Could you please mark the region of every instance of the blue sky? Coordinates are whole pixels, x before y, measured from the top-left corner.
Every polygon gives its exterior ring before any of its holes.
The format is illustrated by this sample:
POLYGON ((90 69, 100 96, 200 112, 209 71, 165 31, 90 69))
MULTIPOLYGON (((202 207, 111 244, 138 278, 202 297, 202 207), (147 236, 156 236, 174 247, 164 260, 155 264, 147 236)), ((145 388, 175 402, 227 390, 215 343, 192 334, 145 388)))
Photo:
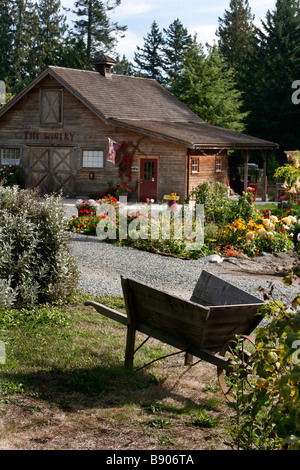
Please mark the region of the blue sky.
MULTIPOLYGON (((121 4, 110 16, 112 20, 128 27, 125 38, 120 39, 116 50, 121 56, 125 54, 128 60, 133 60, 134 52, 137 46, 143 46, 144 39, 150 31, 151 25, 155 19, 161 30, 168 27, 174 20, 178 18, 191 34, 197 33, 198 41, 203 44, 207 43, 212 44, 216 40, 215 33, 218 27, 218 17, 223 18, 225 10, 229 8, 230 0, 130 0, 122 0, 121 4)), ((255 24, 260 25, 260 20, 265 18, 267 11, 275 8, 276 0, 249 0, 250 7, 252 12, 255 16, 255 24)), ((74 4, 74 0, 61 0, 62 6, 72 8, 74 4)))

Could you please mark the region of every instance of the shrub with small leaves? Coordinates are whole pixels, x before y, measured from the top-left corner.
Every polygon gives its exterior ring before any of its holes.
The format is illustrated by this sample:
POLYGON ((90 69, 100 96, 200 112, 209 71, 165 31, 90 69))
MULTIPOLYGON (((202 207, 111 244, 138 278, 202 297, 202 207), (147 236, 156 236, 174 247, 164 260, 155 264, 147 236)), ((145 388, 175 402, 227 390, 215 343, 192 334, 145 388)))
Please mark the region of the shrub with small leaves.
POLYGON ((62 206, 60 202, 60 197, 50 196, 42 198, 35 192, 28 190, 20 190, 16 187, 5 187, 0 185, 0 284, 2 288, 0 292, 0 308, 20 308, 24 307, 29 308, 40 303, 48 302, 52 303, 67 296, 77 283, 77 268, 76 263, 69 251, 69 236, 62 206))
POLYGON ((299 450, 300 446, 300 315, 299 307, 300 299, 299 295, 288 306, 272 300, 272 287, 270 293, 264 292, 265 298, 269 300, 261 309, 268 321, 265 326, 258 328, 256 336, 256 352, 252 354, 253 376, 250 383, 246 378, 249 387, 247 393, 242 393, 242 380, 239 386, 239 401, 230 405, 236 408, 238 419, 236 425, 232 427, 230 432, 233 437, 233 445, 239 449, 248 450, 272 450, 276 449, 293 450, 299 450))

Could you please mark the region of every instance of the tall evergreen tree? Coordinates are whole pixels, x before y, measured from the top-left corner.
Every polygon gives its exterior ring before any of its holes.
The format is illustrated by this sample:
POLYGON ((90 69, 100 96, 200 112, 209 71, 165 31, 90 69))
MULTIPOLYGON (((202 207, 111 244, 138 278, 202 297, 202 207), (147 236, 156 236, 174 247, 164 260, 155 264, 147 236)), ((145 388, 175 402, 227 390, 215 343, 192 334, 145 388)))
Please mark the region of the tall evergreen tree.
POLYGON ((76 36, 70 29, 64 40, 63 46, 61 48, 59 56, 57 60, 57 65, 59 66, 72 68, 79 69, 92 69, 91 65, 89 64, 86 52, 86 45, 84 39, 76 36))
POLYGON ((300 70, 300 13, 298 0, 277 0, 275 10, 267 12, 266 19, 263 23, 263 29, 258 32, 258 44, 252 55, 250 65, 252 72, 248 79, 248 88, 245 97, 245 105, 251 112, 249 116, 247 126, 250 133, 259 137, 263 137, 280 144, 281 150, 291 150, 300 148, 300 107, 292 103, 292 83, 299 78, 300 70))
POLYGON ((179 79, 177 85, 180 92, 178 96, 186 105, 203 119, 207 123, 237 131, 243 131, 245 127, 244 122, 247 113, 242 113, 242 103, 241 92, 237 90, 235 79, 235 73, 228 65, 224 58, 219 53, 217 46, 213 46, 206 56, 202 46, 197 43, 195 38, 194 44, 187 54, 184 64, 184 71, 179 79))
POLYGON ((31 73, 32 53, 34 56, 33 62, 36 62, 36 57, 33 53, 37 41, 38 19, 36 12, 36 5, 30 0, 15 0, 13 3, 13 7, 11 12, 13 20, 12 48, 11 53, 11 65, 8 82, 12 92, 15 93, 21 90, 30 80, 34 75, 31 73))
POLYGON ((176 80, 181 73, 184 59, 186 53, 193 43, 192 37, 183 26, 179 19, 176 19, 169 27, 168 29, 163 29, 165 36, 165 45, 163 49, 164 53, 164 70, 167 75, 167 84, 172 92, 177 93, 175 88, 176 80))
POLYGON ((230 0, 230 10, 225 10, 224 18, 219 18, 219 27, 216 34, 219 38, 219 42, 218 43, 220 52, 226 59, 231 67, 233 67, 238 73, 244 65, 245 58, 253 48, 255 39, 255 33, 256 29, 253 23, 254 19, 254 15, 252 15, 248 0, 230 0))
POLYGON ((121 34, 121 35, 126 31, 127 27, 111 21, 109 17, 109 12, 113 10, 120 5, 121 0, 109 0, 105 1, 95 0, 77 0, 75 3, 76 10, 71 10, 79 17, 75 22, 75 29, 77 32, 78 37, 84 38, 86 42, 86 54, 88 60, 101 51, 109 52, 113 50, 117 42, 116 35, 121 34))
POLYGON ((56 65, 62 48, 64 35, 67 29, 66 24, 66 17, 61 12, 61 0, 40 0, 38 7, 39 24, 38 33, 38 69, 41 70, 49 65, 56 65))
POLYGON ((134 55, 134 62, 138 65, 137 70, 145 77, 155 79, 162 84, 163 78, 162 74, 163 62, 163 46, 164 44, 163 35, 160 31, 157 23, 153 20, 150 33, 148 33, 146 38, 144 38, 144 43, 143 47, 137 46, 137 51, 134 55))
POLYGON ((122 75, 133 76, 134 74, 134 69, 133 65, 130 61, 129 62, 124 54, 121 59, 119 55, 116 58, 116 65, 114 65, 113 70, 113 72, 122 75))
POLYGON ((1 26, 0 31, 0 80, 4 81, 7 85, 9 71, 12 66, 11 58, 13 38, 13 27, 12 6, 12 0, 2 0, 0 4, 0 22, 1 26))

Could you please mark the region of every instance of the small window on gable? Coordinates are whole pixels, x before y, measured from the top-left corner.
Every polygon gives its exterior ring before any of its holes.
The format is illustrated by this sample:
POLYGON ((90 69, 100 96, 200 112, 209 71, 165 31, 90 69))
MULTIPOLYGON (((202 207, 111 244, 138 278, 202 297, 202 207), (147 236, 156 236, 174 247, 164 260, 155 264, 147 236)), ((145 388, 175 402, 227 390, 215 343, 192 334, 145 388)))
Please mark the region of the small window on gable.
POLYGON ((41 89, 41 125, 52 126, 58 126, 62 125, 63 117, 62 113, 63 99, 63 89, 54 88, 52 89, 41 89))
POLYGON ((104 152, 101 150, 83 150, 83 157, 82 164, 83 168, 103 168, 104 166, 104 152))
POLYGON ((192 173, 198 173, 199 171, 199 158, 194 158, 196 159, 192 159, 192 173))
POLYGON ((222 172, 222 158, 216 158, 216 172, 222 172))
POLYGON ((19 165, 20 163, 20 148, 3 148, 1 151, 1 164, 4 165, 19 165))

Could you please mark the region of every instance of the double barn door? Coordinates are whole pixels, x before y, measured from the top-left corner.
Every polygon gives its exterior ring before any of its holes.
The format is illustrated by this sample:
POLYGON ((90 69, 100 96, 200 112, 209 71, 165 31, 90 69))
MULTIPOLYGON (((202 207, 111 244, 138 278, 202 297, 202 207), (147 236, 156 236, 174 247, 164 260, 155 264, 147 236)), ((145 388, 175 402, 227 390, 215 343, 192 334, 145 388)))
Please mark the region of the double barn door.
POLYGON ((26 188, 38 189, 41 194, 49 194, 55 192, 61 192, 65 196, 73 196, 75 192, 76 164, 76 160, 75 149, 72 147, 48 147, 28 146, 27 151, 26 180, 26 188))

